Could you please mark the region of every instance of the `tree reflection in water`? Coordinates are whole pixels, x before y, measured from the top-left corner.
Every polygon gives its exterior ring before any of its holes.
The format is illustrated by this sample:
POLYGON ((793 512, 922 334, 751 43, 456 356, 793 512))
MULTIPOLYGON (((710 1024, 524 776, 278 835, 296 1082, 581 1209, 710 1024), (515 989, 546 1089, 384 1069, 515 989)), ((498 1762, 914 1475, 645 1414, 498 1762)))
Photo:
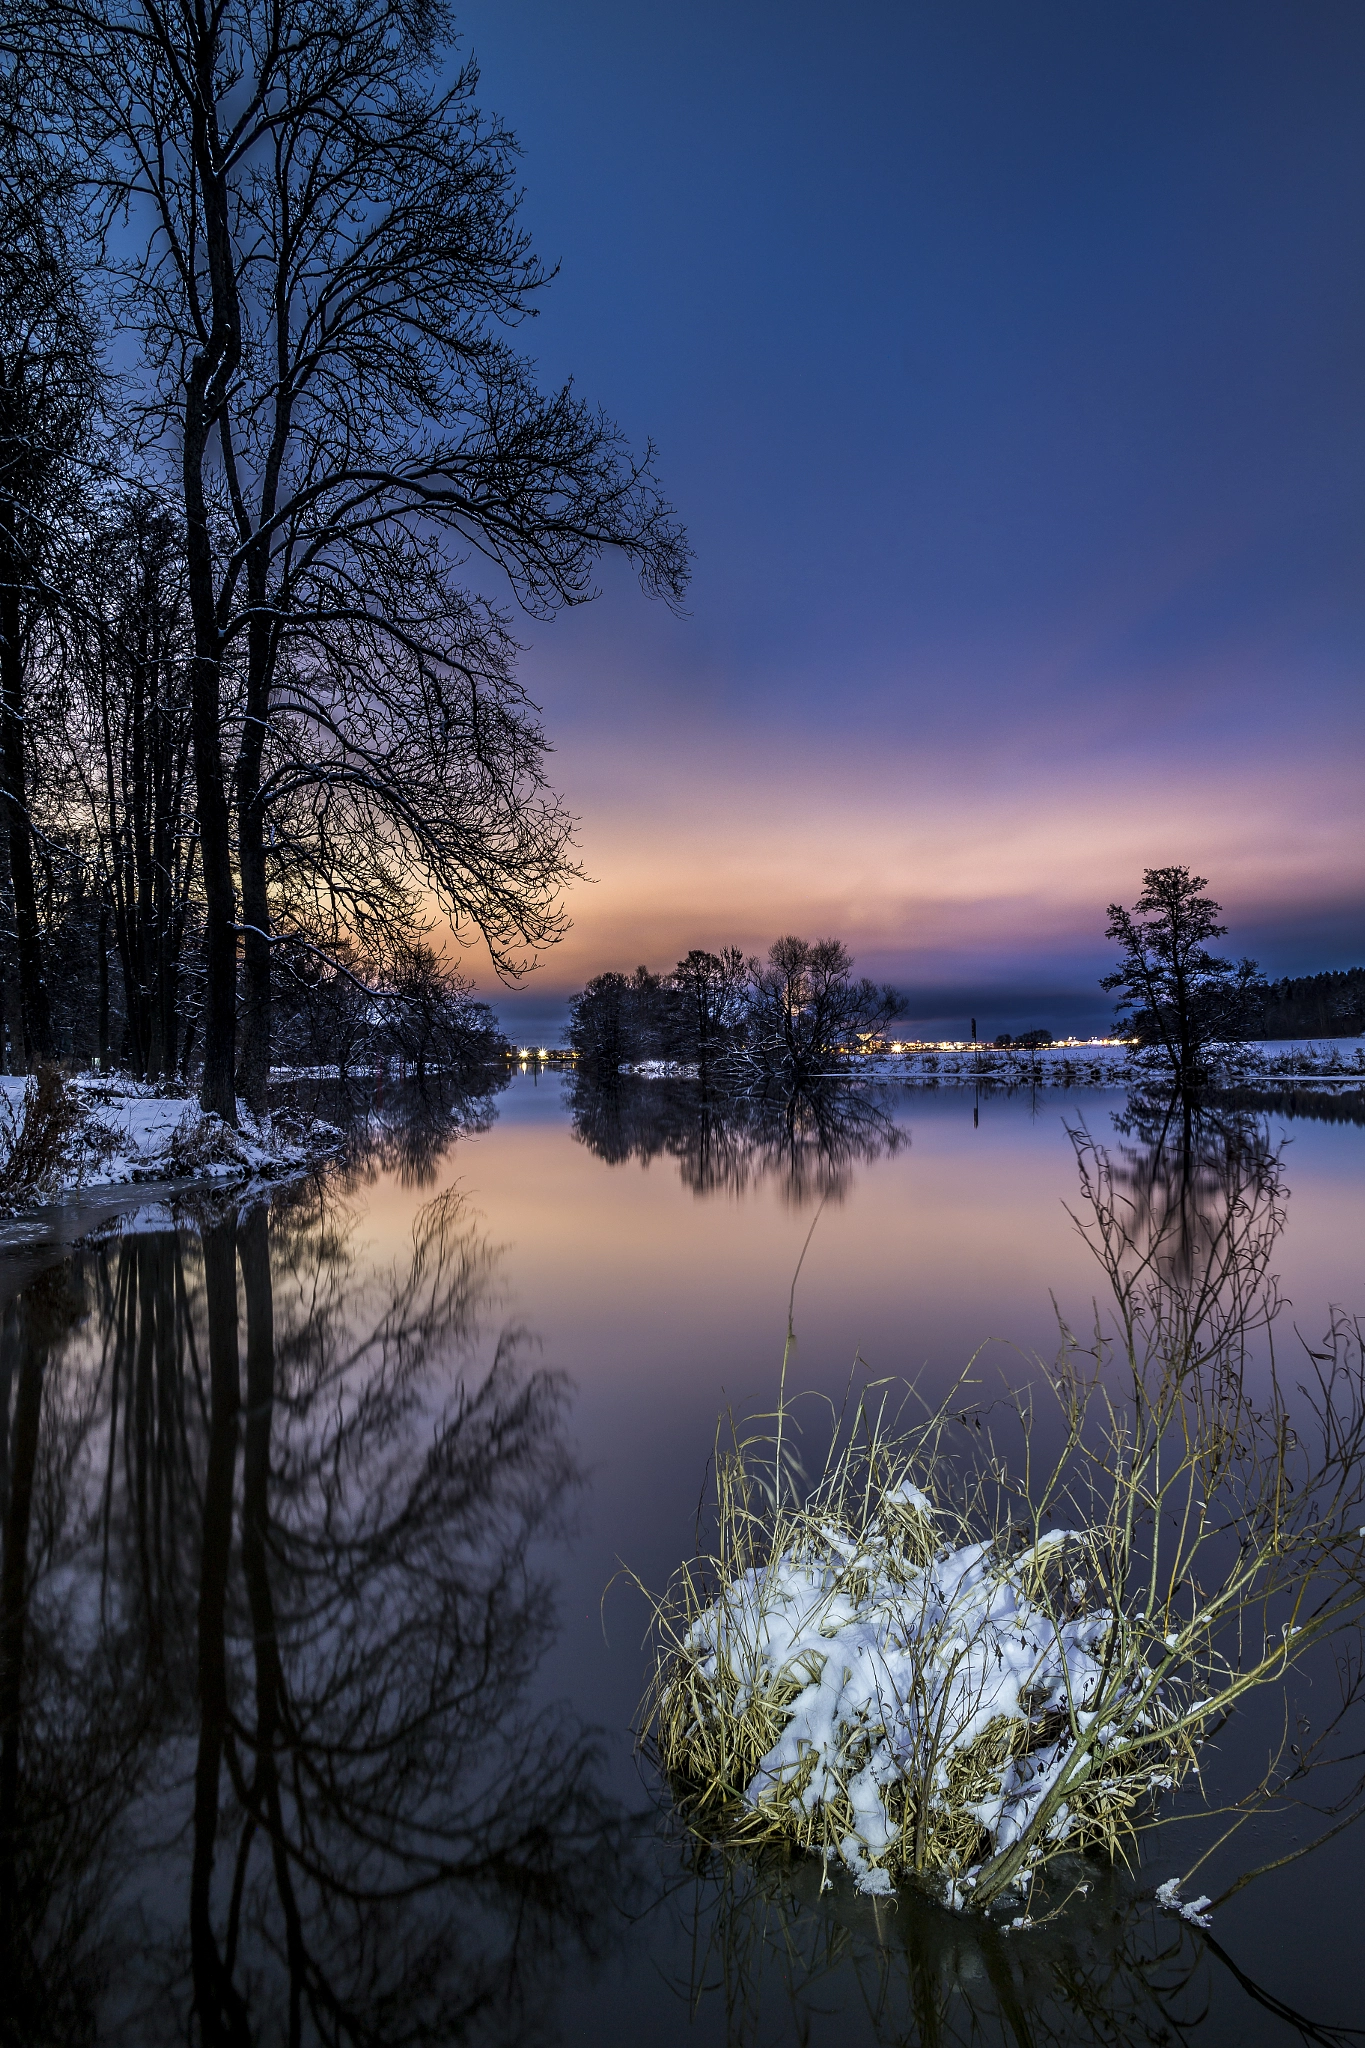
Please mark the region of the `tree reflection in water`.
POLYGON ((0 1914, 7 2028, 25 2042, 125 2033, 137 2039, 273 2040, 341 2042, 519 2034, 564 1948, 595 1949, 623 1846, 617 1816, 598 1788, 595 1742, 566 1716, 532 1711, 529 1684, 553 1633, 550 1591, 531 1563, 529 1546, 558 1522, 576 1478, 563 1442, 565 1384, 525 1363, 519 1337, 505 1332, 488 1367, 477 1366, 480 1340, 498 1305, 497 1258, 454 1192, 423 1210, 409 1261, 382 1281, 358 1269, 349 1215, 330 1193, 278 1208, 225 1209, 194 1231, 151 1230, 92 1251, 18 1300, 5 1346, 0 1914))
MULTIPOLYGON (((577 1722, 531 1705, 554 1616, 531 1546, 561 1521, 576 1480, 563 1438, 566 1389, 510 1331, 485 1352, 500 1315, 499 1260, 456 1193, 422 1210, 409 1257, 385 1274, 362 1259, 349 1195, 373 1170, 365 1163, 271 1209, 223 1207, 192 1228, 137 1230, 35 1280, 5 1313, 0 1379, 0 2036, 18 2045, 89 2040, 355 2043, 540 2038, 556 1979, 635 1913, 642 1970, 665 1954, 709 2039, 802 2039, 833 2011, 848 2035, 889 2043, 1137 2043, 1187 2037, 1230 1986, 1216 1942, 1150 1912, 1120 1874, 1089 1863, 1090 1895, 1023 1940, 904 1895, 894 1912, 817 1888, 817 1864, 715 1860, 645 1888, 624 1819, 603 1794, 595 1743, 577 1722)), ((670 1155, 699 1193, 774 1177, 794 1203, 845 1186, 854 1165, 901 1141, 869 1093, 716 1103, 688 1085, 631 1083, 594 1095, 579 1082, 573 1096, 577 1134, 605 1159, 670 1155)), ((1156 1252, 1205 1267, 1231 1201, 1257 1186, 1278 1199, 1275 1156, 1247 1117, 1171 1118, 1136 1107, 1122 1166, 1156 1252)), ((421 1182, 451 1128, 438 1120, 394 1144, 390 1167, 421 1182)), ((1356 2038, 1287 2013, 1245 1981, 1242 1991, 1315 2044, 1356 2038)))
POLYGON ((583 1072, 575 1075, 569 1099, 575 1136, 609 1164, 667 1156, 677 1161, 683 1183, 699 1195, 739 1193, 767 1178, 776 1181, 786 1202, 796 1207, 846 1194, 856 1168, 909 1145, 909 1135, 896 1125, 879 1091, 837 1083, 786 1092, 713 1092, 694 1082, 613 1077, 602 1083, 583 1072))
MULTIPOLYGON (((1220 1274, 1232 1219, 1253 1205, 1274 1213, 1274 1227, 1266 1233, 1267 1253, 1277 1238, 1283 1219, 1281 1149, 1272 1140, 1263 1117, 1254 1111, 1221 1105, 1205 1106, 1187 1096, 1158 1097, 1134 1093, 1113 1122, 1127 1143, 1106 1154, 1114 1185, 1128 1203, 1127 1227, 1137 1247, 1171 1278, 1187 1285, 1202 1273, 1220 1274)), ((1264 1276, 1259 1269, 1246 1283, 1248 1298, 1264 1276)), ((1073 1129, 1073 1140, 1086 1134, 1073 1129)))
POLYGON ((1231 1963, 1216 1941, 1151 1908, 1124 1870, 1087 1858, 1074 1872, 1077 1891, 1058 1920, 1017 1935, 979 1916, 955 1914, 903 1887, 893 1905, 819 1891, 819 1870, 804 1856, 701 1853, 691 1877, 671 1895, 680 1951, 691 1972, 674 1986, 697 2014, 716 2003, 724 2007, 727 2048, 810 2039, 821 2019, 837 2012, 843 2037, 889 2048, 1159 2048, 1194 2038, 1234 1981, 1243 1998, 1284 2025, 1285 2036, 1319 2048, 1346 2048, 1365 2037, 1365 2030, 1323 2024, 1291 2009, 1231 1963))
POLYGON ((393 1173, 402 1188, 426 1189, 434 1186, 444 1156, 456 1139, 489 1131, 498 1118, 497 1094, 509 1085, 510 1075, 501 1072, 478 1087, 458 1086, 442 1074, 429 1075, 422 1084, 411 1082, 386 1089, 386 1104, 350 1105, 349 1124, 352 1171, 370 1182, 380 1173, 393 1173))

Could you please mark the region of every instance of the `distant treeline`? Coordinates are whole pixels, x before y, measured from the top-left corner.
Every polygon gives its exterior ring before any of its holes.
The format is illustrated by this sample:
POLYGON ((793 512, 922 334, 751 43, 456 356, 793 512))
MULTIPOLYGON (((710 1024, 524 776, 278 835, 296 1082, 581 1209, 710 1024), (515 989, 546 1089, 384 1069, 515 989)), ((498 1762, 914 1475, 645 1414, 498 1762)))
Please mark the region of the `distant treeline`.
POLYGON ((342 1081, 396 1060, 407 1066, 420 1084, 429 1071, 466 1073, 499 1061, 510 1048, 490 1007, 476 998, 466 977, 426 945, 418 942, 383 964, 338 948, 339 959, 307 963, 283 975, 274 1005, 273 1044, 276 1063, 289 1067, 335 1066, 342 1081))
POLYGON ((875 1038, 905 1006, 895 989, 853 976, 851 955, 838 939, 808 941, 788 935, 775 942, 762 962, 730 947, 717 954, 695 948, 668 973, 654 973, 642 965, 631 975, 608 973, 595 977, 571 1003, 570 1039, 582 1062, 603 1075, 647 1061, 674 1061, 710 1073, 749 1077, 778 1076, 797 1083, 833 1067, 866 1040, 875 1038))
POLYGON ((1365 967, 1286 979, 1267 984, 1263 1012, 1263 1035, 1268 1039, 1355 1036, 1365 1032, 1365 967))

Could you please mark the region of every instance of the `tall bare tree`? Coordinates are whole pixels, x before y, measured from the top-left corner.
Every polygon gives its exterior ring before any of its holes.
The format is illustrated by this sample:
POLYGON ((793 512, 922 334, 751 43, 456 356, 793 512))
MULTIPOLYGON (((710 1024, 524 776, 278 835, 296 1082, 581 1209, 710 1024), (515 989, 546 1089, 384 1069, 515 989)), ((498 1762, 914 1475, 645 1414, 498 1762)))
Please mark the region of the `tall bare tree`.
POLYGON ((624 550, 649 590, 676 599, 686 579, 686 546, 653 481, 651 451, 632 459, 613 426, 566 388, 546 395, 507 337, 548 280, 518 223, 513 138, 476 107, 474 66, 438 74, 451 23, 444 7, 384 0, 244 0, 166 10, 155 0, 34 0, 35 19, 61 83, 71 142, 89 155, 112 218, 125 209, 137 251, 119 262, 124 317, 143 334, 142 436, 176 466, 186 525, 193 648, 191 695, 207 938, 203 1106, 234 1118, 235 988, 239 936, 248 988, 239 1077, 252 1104, 263 1105, 269 1058, 270 967, 269 806, 276 793, 315 789, 322 807, 348 804, 457 921, 483 934, 505 967, 556 931, 556 897, 567 874, 565 817, 543 787, 541 730, 512 683, 504 618, 461 587, 461 564, 481 555, 521 603, 541 617, 592 594, 592 567, 604 548, 624 550), (226 715, 227 675, 240 682, 242 718, 226 715), (407 771, 437 743, 416 786, 407 771))
MULTIPOLYGON (((76 763, 98 850, 102 926, 112 938, 123 981, 124 1058, 139 1077, 173 1078, 181 1042, 182 949, 192 920, 197 841, 191 785, 188 684, 189 630, 182 537, 174 519, 145 492, 135 492, 109 506, 90 534, 78 620, 84 730, 72 730, 76 763)), ((102 1024, 101 1054, 108 1052, 107 1028, 102 1024)))
POLYGON ((34 858, 33 786, 35 749, 32 715, 36 673, 49 664, 47 641, 60 610, 68 521, 82 501, 100 386, 95 327, 85 303, 68 238, 69 191, 63 174, 26 132, 16 104, 23 86, 12 67, 0 75, 0 799, 3 803, 18 962, 25 1065, 50 1056, 54 1046, 34 858))

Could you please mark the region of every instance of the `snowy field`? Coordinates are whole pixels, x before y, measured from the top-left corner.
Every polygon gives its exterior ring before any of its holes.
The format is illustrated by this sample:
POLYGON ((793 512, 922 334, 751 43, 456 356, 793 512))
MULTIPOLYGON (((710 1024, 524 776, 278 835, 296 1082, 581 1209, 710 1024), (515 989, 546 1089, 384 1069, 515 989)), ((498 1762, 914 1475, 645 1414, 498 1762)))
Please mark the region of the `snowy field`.
MULTIPOLYGON (((1001 1049, 985 1045, 924 1047, 855 1059, 852 1070, 864 1077, 918 1083, 935 1080, 994 1081, 1008 1085, 1124 1085, 1145 1071, 1127 1044, 1102 1041, 1068 1041, 1035 1050, 1001 1049)), ((1310 1082, 1317 1086, 1365 1085, 1365 1038, 1257 1042, 1239 1047, 1226 1078, 1250 1086, 1310 1082)))

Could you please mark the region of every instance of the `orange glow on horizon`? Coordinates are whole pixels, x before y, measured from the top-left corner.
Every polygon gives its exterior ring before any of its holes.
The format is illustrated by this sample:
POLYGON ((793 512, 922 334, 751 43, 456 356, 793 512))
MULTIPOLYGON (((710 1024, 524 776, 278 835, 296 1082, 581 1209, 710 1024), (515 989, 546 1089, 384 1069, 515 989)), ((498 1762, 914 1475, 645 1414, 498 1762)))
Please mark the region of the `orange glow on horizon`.
POLYGON ((1209 877, 1238 947, 1238 925, 1365 902, 1365 862, 1354 761, 1343 750, 1332 763, 1281 764, 1272 774, 1258 758, 1212 782, 1199 764, 1158 776, 1142 762, 1100 774, 1090 762, 1067 761, 1053 768, 998 757, 976 768, 891 747, 870 762, 861 745, 823 746, 815 758, 769 762, 765 776, 754 744, 726 754, 616 737, 612 750, 563 748, 555 767, 580 818, 580 856, 593 882, 574 887, 567 902, 574 927, 523 985, 543 991, 573 988, 604 969, 665 968, 692 946, 734 944, 756 953, 785 931, 843 938, 866 971, 950 980, 998 964, 1102 952, 1106 904, 1136 896, 1144 866, 1182 860, 1209 877))

